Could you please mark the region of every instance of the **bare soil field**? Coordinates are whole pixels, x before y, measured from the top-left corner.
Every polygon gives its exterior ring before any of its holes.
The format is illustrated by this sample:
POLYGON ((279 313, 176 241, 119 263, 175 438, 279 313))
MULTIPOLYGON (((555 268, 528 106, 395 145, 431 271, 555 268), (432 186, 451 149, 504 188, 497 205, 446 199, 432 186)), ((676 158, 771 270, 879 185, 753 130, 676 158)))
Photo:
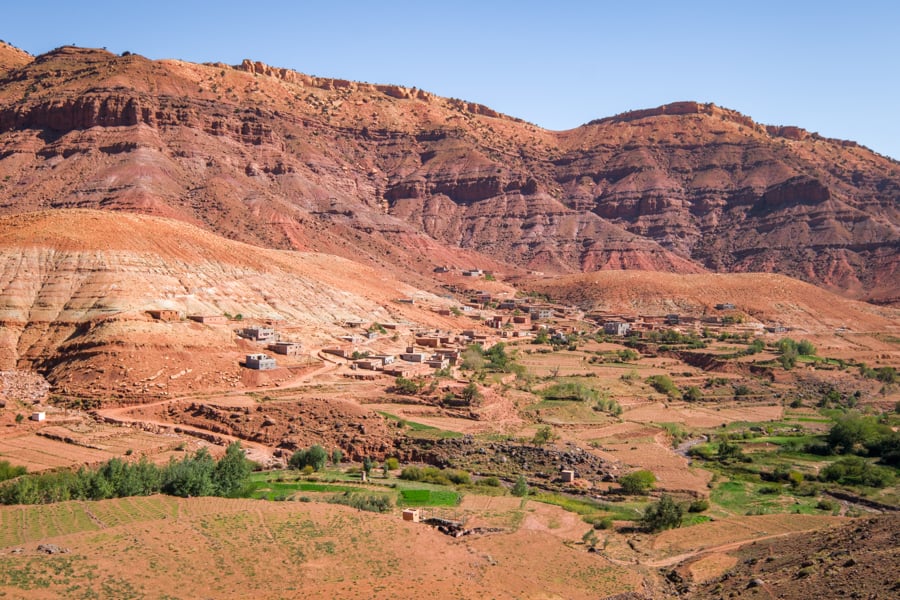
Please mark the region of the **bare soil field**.
POLYGON ((701 551, 708 548, 714 548, 724 545, 763 537, 780 535, 794 532, 815 530, 839 525, 847 521, 840 517, 813 515, 762 515, 712 521, 681 529, 674 529, 662 532, 653 539, 651 547, 658 557, 669 557, 693 551, 701 551))
POLYGON ((328 504, 207 499, 176 500, 155 497, 87 503, 65 503, 48 507, 3 507, 0 511, 4 523, 23 523, 4 536, 0 556, 0 591, 14 595, 26 593, 29 598, 81 597, 118 598, 128 597, 221 598, 250 595, 260 598, 278 598, 300 594, 311 597, 348 598, 418 598, 424 594, 438 598, 503 598, 532 597, 592 598, 640 589, 642 576, 561 541, 576 536, 581 526, 567 524, 571 516, 553 507, 538 506, 529 523, 511 531, 454 540, 423 524, 403 522, 397 514, 375 515, 328 504), (48 556, 35 550, 40 543, 53 543, 69 552, 48 556), (26 524, 36 520, 51 524, 34 529, 26 524))
POLYGON ((748 403, 741 405, 730 403, 724 406, 714 405, 702 405, 682 403, 663 403, 650 403, 630 409, 624 415, 627 420, 645 423, 679 423, 693 427, 704 428, 711 428, 738 421, 755 422, 779 420, 783 414, 783 405, 759 405, 755 403, 748 403))

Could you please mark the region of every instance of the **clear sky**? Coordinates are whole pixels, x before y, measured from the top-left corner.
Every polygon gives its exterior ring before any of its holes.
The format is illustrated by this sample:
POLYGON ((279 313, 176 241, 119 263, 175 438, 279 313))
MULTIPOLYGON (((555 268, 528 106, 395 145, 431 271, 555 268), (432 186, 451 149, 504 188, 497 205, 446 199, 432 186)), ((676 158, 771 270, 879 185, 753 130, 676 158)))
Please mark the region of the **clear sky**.
POLYGON ((65 44, 105 48, 118 53, 127 50, 149 57, 238 64, 244 57, 318 76, 414 86, 442 95, 478 102, 550 129, 565 129, 620 112, 682 100, 709 102, 737 110, 764 124, 796 125, 829 137, 853 140, 900 160, 900 2, 895 0, 665 1, 538 1, 338 0, 266 2, 167 0, 74 1, 21 0, 3 3, 0 13, 0 38, 35 55, 65 44))

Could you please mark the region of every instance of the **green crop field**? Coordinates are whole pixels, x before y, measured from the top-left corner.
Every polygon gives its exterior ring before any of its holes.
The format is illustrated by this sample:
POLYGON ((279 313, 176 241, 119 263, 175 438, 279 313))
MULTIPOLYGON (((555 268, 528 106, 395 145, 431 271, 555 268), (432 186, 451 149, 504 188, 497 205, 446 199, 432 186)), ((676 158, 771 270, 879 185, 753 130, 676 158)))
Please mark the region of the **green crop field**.
POLYGON ((399 504, 406 506, 454 506, 458 505, 461 499, 460 494, 454 491, 448 490, 416 489, 405 489, 400 491, 400 497, 399 504))

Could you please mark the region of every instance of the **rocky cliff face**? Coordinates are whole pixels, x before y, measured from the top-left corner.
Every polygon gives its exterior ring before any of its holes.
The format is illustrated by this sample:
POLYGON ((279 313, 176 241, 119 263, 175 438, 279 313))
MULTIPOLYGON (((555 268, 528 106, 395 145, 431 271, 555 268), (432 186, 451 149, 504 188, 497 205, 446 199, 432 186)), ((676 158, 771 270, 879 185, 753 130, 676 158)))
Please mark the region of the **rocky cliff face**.
POLYGON ((900 165, 852 143, 829 140, 794 127, 765 127, 740 114, 711 105, 683 102, 603 119, 566 132, 550 132, 471 103, 441 98, 418 89, 317 78, 247 60, 237 67, 148 60, 96 50, 62 48, 24 63, 12 61, 5 74, 0 68, 0 213, 50 208, 85 207, 144 212, 181 219, 238 240, 271 247, 323 251, 364 261, 420 281, 436 264, 476 265, 514 273, 520 269, 567 272, 628 268, 681 272, 780 271, 858 298, 895 302, 900 297, 897 270, 900 259, 900 165))

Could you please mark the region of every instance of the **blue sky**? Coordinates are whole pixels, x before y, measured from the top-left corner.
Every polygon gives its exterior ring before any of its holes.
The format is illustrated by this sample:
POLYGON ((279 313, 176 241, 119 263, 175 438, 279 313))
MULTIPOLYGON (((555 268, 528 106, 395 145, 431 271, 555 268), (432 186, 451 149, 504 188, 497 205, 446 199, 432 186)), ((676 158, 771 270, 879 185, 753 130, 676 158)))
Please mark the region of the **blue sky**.
POLYGON ((854 140, 886 155, 900 159, 900 2, 862 0, 843 2, 798 0, 629 2, 585 1, 368 1, 271 2, 195 1, 30 1, 5 4, 0 23, 0 38, 36 55, 64 44, 133 51, 148 57, 237 64, 245 57, 319 76, 415 86, 441 95, 471 100, 550 129, 569 129, 596 118, 680 100, 710 102, 736 109, 765 124, 798 125, 826 136, 854 140))

